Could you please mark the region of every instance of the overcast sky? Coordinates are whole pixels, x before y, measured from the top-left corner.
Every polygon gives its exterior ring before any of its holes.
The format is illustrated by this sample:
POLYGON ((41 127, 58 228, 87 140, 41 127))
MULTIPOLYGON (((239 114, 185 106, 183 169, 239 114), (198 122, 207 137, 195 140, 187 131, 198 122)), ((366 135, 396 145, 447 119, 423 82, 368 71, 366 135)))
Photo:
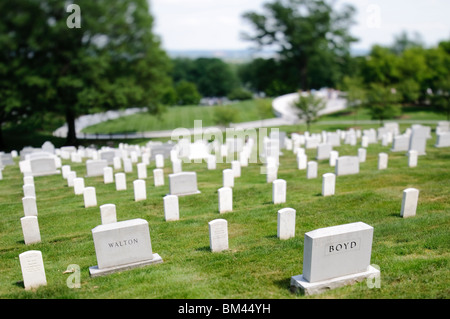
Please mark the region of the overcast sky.
MULTIPOLYGON (((232 50, 249 48, 252 44, 241 39, 240 34, 244 31, 251 31, 250 25, 242 19, 242 14, 247 11, 253 11, 262 12, 262 4, 269 0, 149 0, 151 12, 155 19, 154 32, 161 37, 163 48, 167 50, 232 50)), ((356 23, 351 30, 352 34, 361 40, 352 47, 359 49, 369 49, 374 44, 390 45, 393 41, 394 36, 403 31, 407 31, 411 34, 418 32, 427 46, 436 45, 440 40, 450 40, 450 0, 336 0, 337 8, 344 3, 352 4, 357 10, 356 23)))

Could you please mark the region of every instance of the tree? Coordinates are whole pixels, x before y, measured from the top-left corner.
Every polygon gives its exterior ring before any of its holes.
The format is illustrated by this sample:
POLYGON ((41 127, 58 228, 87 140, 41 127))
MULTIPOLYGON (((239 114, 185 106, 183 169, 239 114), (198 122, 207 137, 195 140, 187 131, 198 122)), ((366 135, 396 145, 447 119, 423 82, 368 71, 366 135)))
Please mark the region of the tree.
MULTIPOLYGON (((27 21, 27 27, 32 31, 19 40, 25 45, 19 48, 26 53, 27 70, 22 72, 28 77, 28 83, 36 89, 26 93, 31 101, 40 103, 30 104, 31 112, 36 112, 38 105, 42 112, 54 112, 65 116, 69 128, 66 144, 77 145, 75 125, 75 118, 82 114, 108 109, 115 109, 133 106, 146 106, 151 113, 158 113, 161 109, 160 99, 171 82, 167 74, 170 66, 168 57, 160 47, 159 39, 152 34, 153 20, 149 11, 148 2, 144 0, 98 1, 80 0, 76 3, 81 9, 81 26, 72 28, 72 12, 66 12, 66 4, 56 0, 16 0, 14 5, 25 13, 17 19, 21 21, 27 21)), ((14 26, 5 25, 4 33, 15 34, 14 26)), ((11 11, 11 8, 1 10, 11 11)), ((16 14, 13 9, 11 14, 16 14)))
POLYGON ((392 88, 386 87, 380 84, 372 83, 369 88, 367 92, 366 106, 369 111, 371 118, 375 120, 379 120, 381 125, 385 119, 393 118, 399 115, 401 110, 400 105, 401 96, 392 88))
POLYGON ((173 59, 174 67, 172 73, 174 83, 184 80, 195 84, 200 94, 205 97, 219 97, 226 96, 235 88, 239 86, 239 80, 236 74, 229 64, 218 58, 198 58, 194 60, 182 58, 173 59))
POLYGON ((317 120, 319 116, 319 112, 325 108, 326 104, 324 100, 319 97, 309 93, 305 95, 300 92, 298 100, 294 101, 293 106, 296 107, 299 112, 299 117, 305 121, 307 125, 307 130, 310 130, 311 123, 317 120))
POLYGON ((354 117, 355 125, 357 120, 358 112, 366 103, 366 90, 362 81, 361 77, 345 77, 343 80, 343 86, 340 88, 346 92, 347 105, 354 113, 354 117))
POLYGON ((244 34, 244 38, 255 43, 260 47, 275 47, 281 59, 288 62, 298 73, 297 84, 304 90, 308 90, 311 86, 310 80, 313 73, 312 67, 316 65, 314 57, 318 55, 323 57, 321 66, 326 63, 330 69, 335 69, 336 65, 342 64, 343 57, 348 57, 350 44, 357 40, 349 34, 349 27, 353 24, 354 8, 346 4, 341 11, 337 11, 332 8, 331 1, 321 0, 276 0, 273 2, 264 4, 265 13, 248 12, 243 15, 244 19, 250 22, 255 31, 255 35, 244 34))
POLYGON ((215 106, 214 108, 213 117, 216 123, 224 126, 227 127, 232 123, 238 120, 238 112, 234 109, 228 106, 215 106))
POLYGON ((237 87, 230 92, 227 97, 230 100, 239 100, 237 101, 245 100, 249 100, 253 98, 253 96, 252 92, 240 87, 237 87))
POLYGON ((182 80, 175 85, 175 87, 177 98, 177 104, 180 105, 198 105, 201 99, 201 95, 199 93, 195 84, 184 80, 182 80))

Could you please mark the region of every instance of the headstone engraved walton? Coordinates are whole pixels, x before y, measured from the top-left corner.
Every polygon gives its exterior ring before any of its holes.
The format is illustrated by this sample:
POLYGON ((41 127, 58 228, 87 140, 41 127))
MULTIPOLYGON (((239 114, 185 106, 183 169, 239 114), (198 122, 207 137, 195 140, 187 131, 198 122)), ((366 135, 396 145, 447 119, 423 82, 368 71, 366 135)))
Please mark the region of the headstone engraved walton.
POLYGON ((337 176, 341 176, 345 175, 358 174, 359 172, 359 157, 355 156, 341 156, 336 159, 335 174, 337 176))
POLYGON ((224 250, 228 250, 229 246, 228 241, 228 222, 224 219, 216 219, 208 223, 209 229, 210 244, 210 248, 212 252, 220 252, 224 250))
POLYGON ((19 258, 25 290, 29 290, 37 288, 40 286, 45 286, 47 284, 44 266, 43 259, 41 251, 34 250, 30 250, 23 253, 19 254, 19 258))
POLYGON ((290 238, 295 237, 295 226, 296 214, 296 210, 291 208, 284 208, 280 210, 279 210, 277 214, 277 237, 282 240, 285 240, 290 238))
POLYGON ((291 277, 291 291, 304 293, 306 295, 310 295, 320 293, 326 290, 332 289, 357 282, 371 276, 379 276, 379 270, 370 265, 373 236, 373 227, 361 222, 346 224, 318 229, 305 233, 304 240, 303 274, 291 277))
POLYGON ((403 191, 403 195, 401 209, 400 215, 404 218, 411 217, 416 215, 417 206, 418 202, 419 190, 414 188, 408 188, 403 191))
POLYGON ((199 194, 200 192, 197 187, 197 176, 195 172, 181 172, 183 173, 169 174, 169 190, 171 195, 183 196, 186 195, 199 194))
POLYGON ((124 270, 163 262, 162 258, 156 253, 152 253, 152 248, 149 229, 148 222, 142 219, 134 219, 130 220, 103 225, 100 225, 92 229, 92 233, 98 266, 90 266, 89 270, 91 277, 101 276, 124 270))

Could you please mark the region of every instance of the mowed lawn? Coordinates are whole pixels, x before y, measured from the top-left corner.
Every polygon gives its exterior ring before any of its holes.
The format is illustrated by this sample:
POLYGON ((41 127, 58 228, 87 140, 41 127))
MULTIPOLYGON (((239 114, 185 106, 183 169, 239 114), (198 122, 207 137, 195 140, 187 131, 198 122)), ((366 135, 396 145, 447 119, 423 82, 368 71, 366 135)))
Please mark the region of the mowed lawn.
MULTIPOLYGON (((157 116, 146 113, 140 113, 123 117, 117 119, 104 122, 85 128, 83 132, 89 134, 106 134, 140 132, 167 130, 172 130, 176 128, 194 128, 194 120, 202 120, 202 127, 218 125, 215 116, 215 109, 219 106, 175 106, 166 108, 165 112, 157 116)), ((249 100, 231 104, 226 106, 234 111, 235 117, 235 122, 243 122, 260 120, 261 118, 258 108, 258 104, 253 100, 249 100)), ((265 103, 270 103, 270 99, 264 99, 265 103)))
MULTIPOLYGON (((359 175, 337 176, 335 196, 321 197, 322 174, 335 171, 326 160, 319 161, 317 179, 306 180, 306 170, 297 170, 295 157, 291 151, 284 151, 281 157, 278 177, 287 180, 287 203, 276 205, 272 203, 272 187, 261 172, 261 163, 252 163, 242 169, 242 177, 236 178, 233 190, 233 212, 218 214, 218 190, 222 185, 222 170, 232 166, 228 163, 218 164, 216 170, 207 170, 207 163, 183 164, 183 171, 197 171, 199 194, 179 198, 181 220, 169 222, 164 221, 163 198, 169 191, 168 176, 172 171, 169 159, 165 163, 165 186, 153 187, 154 162, 148 167, 147 200, 134 203, 132 182, 137 178, 136 166, 133 173, 127 173, 127 190, 118 192, 113 184, 104 185, 102 177, 85 178, 85 185, 96 187, 98 204, 116 204, 118 221, 139 218, 148 220, 153 250, 162 257, 164 263, 94 278, 89 277, 89 267, 97 265, 91 230, 101 223, 99 207, 84 208, 82 196, 77 196, 60 175, 35 177, 39 223, 42 243, 24 245, 20 221, 23 216, 22 199, 23 180, 18 165, 5 167, 0 185, 0 299, 21 298, 156 298, 167 299, 178 298, 211 299, 259 298, 280 299, 307 298, 449 298, 450 292, 450 148, 433 148, 436 137, 435 132, 428 142, 426 156, 420 156, 417 168, 407 168, 407 158, 403 152, 393 153, 379 144, 371 144, 367 150, 367 161, 361 164, 359 175), (371 263, 377 265, 381 272, 380 288, 370 288, 366 282, 329 291, 321 295, 307 297, 291 293, 289 289, 290 277, 302 273, 304 233, 315 229, 360 221, 375 227, 371 263), (28 250, 42 250, 48 285, 33 291, 24 291, 18 255, 28 250), (209 246, 208 222, 217 218, 228 220, 229 250, 221 253, 211 253, 209 246), (277 239, 277 210, 288 207, 296 209, 296 237, 284 241, 277 239), (418 188, 420 192, 416 217, 405 219, 399 217, 403 190, 410 187, 418 188), (70 273, 64 273, 70 264, 80 265, 81 288, 69 288, 67 284, 70 273), (389 156, 388 170, 377 171, 377 157, 379 152, 387 152, 389 156)), ((358 146, 343 145, 334 148, 342 155, 356 155, 358 146)), ((81 178, 86 175, 85 163, 72 163, 63 159, 81 178)), ((315 150, 305 150, 309 160, 315 158, 315 150)))

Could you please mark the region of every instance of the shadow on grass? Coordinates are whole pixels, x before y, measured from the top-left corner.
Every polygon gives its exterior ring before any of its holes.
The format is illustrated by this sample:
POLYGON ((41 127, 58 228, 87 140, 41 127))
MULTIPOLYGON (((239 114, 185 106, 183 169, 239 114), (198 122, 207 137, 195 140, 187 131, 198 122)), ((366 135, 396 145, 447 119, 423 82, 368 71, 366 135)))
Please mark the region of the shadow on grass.
POLYGON ((210 246, 202 246, 204 247, 200 247, 194 250, 196 251, 203 252, 201 251, 206 252, 210 252, 211 249, 210 246))
POLYGON ((281 289, 286 290, 292 293, 290 290, 290 278, 288 278, 286 279, 278 280, 274 281, 274 284, 281 289))
POLYGON ((24 283, 24 281, 18 281, 13 284, 13 285, 18 287, 21 288, 25 288, 24 283))

